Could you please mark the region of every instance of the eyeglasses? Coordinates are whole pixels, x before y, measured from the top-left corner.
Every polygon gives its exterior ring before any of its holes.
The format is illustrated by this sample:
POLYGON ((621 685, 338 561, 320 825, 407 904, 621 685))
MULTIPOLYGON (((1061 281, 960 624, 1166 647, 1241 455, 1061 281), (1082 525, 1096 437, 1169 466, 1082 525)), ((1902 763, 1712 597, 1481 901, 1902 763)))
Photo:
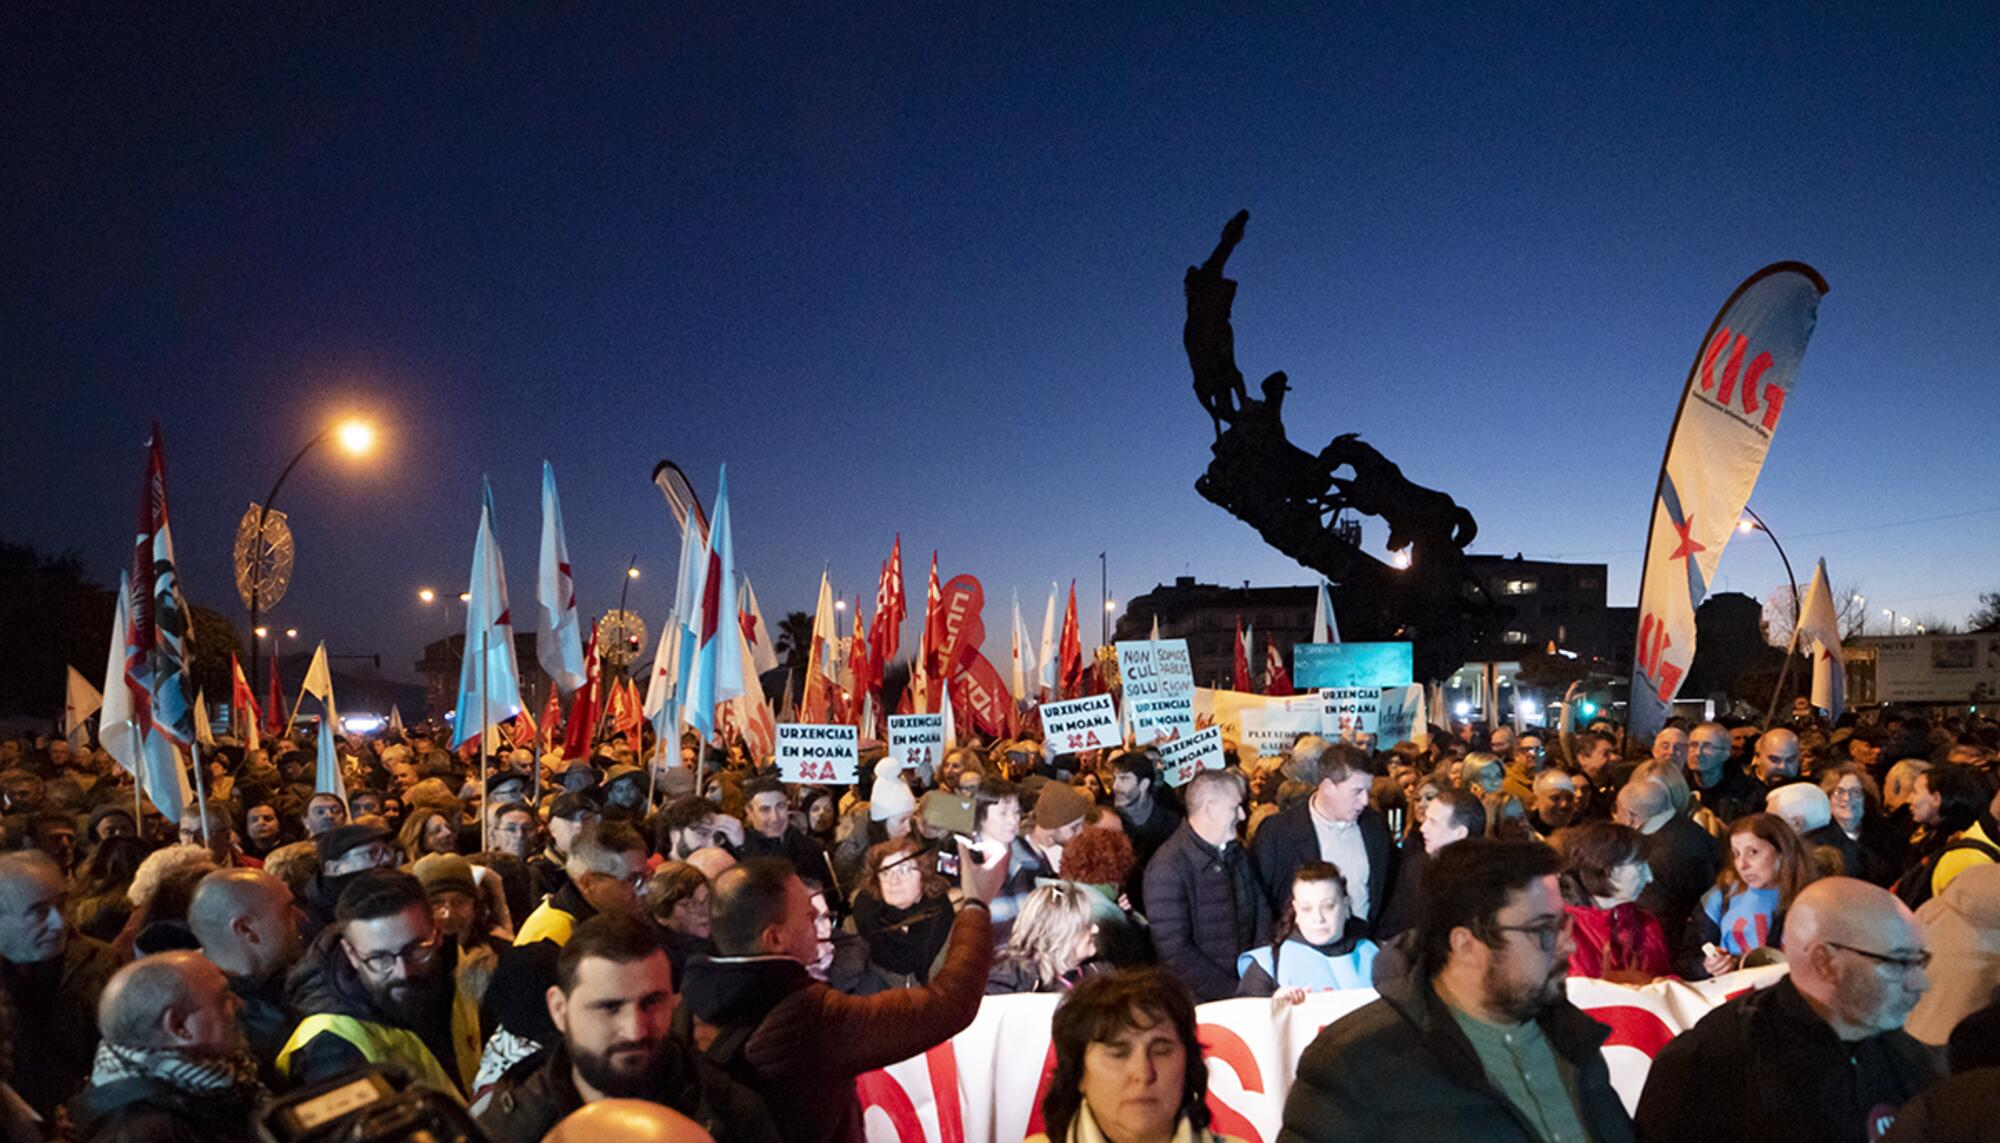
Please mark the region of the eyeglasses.
POLYGON ((1527 935, 1545 952, 1553 951, 1563 937, 1570 932, 1573 926, 1573 917, 1566 912, 1557 920, 1530 925, 1491 925, 1495 931, 1503 933, 1513 932, 1527 935))
POLYGON ((1891 967, 1902 973, 1927 970, 1932 962, 1932 954, 1928 951, 1922 951, 1910 957, 1903 957, 1871 951, 1833 941, 1824 941, 1828 947, 1850 952, 1891 967))
POLYGON ((444 935, 440 932, 433 932, 432 936, 411 943, 399 950, 360 954, 349 944, 345 945, 369 971, 378 974, 391 972, 400 963, 419 968, 431 963, 441 946, 444 935))
POLYGON ((1864 791, 1858 788, 1839 787, 1830 792, 1830 800, 1841 800, 1852 801, 1863 800, 1865 796, 1864 791))

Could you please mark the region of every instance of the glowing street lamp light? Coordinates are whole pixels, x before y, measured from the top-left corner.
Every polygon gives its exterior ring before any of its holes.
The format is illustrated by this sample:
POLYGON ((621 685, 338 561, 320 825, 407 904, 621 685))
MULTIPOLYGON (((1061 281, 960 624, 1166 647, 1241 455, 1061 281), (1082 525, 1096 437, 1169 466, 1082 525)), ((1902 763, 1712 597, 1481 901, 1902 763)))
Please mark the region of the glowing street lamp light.
POLYGON ((460 592, 457 598, 461 604, 469 604, 471 597, 470 591, 460 592))
POLYGON ((640 577, 640 570, 635 566, 628 566, 627 571, 627 575, 629 579, 636 580, 640 577))
POLYGON ((436 592, 429 587, 419 588, 417 595, 420 601, 426 605, 433 603, 436 598, 436 592))
POLYGON ((258 626, 253 629, 253 634, 260 639, 267 637, 269 633, 268 628, 264 626, 258 626))
POLYGON ((285 635, 289 638, 297 639, 299 635, 299 630, 294 627, 285 629, 285 635))
POLYGON ((343 450, 354 456, 364 456, 371 452, 376 442, 376 431, 372 424, 359 419, 349 419, 339 424, 335 430, 337 441, 343 450))

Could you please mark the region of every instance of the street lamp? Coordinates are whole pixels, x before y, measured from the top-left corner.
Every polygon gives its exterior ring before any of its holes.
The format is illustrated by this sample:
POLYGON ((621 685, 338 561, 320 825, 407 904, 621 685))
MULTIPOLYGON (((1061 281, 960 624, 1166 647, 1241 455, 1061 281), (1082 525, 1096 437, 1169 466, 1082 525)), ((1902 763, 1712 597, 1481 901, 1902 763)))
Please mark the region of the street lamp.
MULTIPOLYGON (((335 439, 342 450, 357 458, 372 451, 376 438, 376 430, 369 422, 356 417, 350 417, 328 427, 307 441, 281 471, 259 508, 256 528, 253 535, 257 544, 262 545, 268 515, 276 498, 290 474, 314 447, 329 439, 335 439)), ((260 553, 251 563, 250 606, 250 626, 257 630, 260 607, 262 558, 260 553)), ((257 656, 253 655, 250 684, 253 693, 257 692, 260 663, 257 656)))
POLYGON ((285 629, 285 635, 289 638, 297 639, 299 633, 298 629, 294 627, 285 629))
POLYGON ((421 602, 428 605, 434 602, 436 598, 436 592, 428 587, 419 589, 417 594, 421 602))
POLYGON ((1741 532, 1761 531, 1771 540, 1779 555, 1786 572, 1792 592, 1795 631, 1801 619, 1802 604, 1795 576, 1786 553, 1775 535, 1754 511, 1746 504, 1744 510, 1749 519, 1739 520, 1737 530, 1741 532))

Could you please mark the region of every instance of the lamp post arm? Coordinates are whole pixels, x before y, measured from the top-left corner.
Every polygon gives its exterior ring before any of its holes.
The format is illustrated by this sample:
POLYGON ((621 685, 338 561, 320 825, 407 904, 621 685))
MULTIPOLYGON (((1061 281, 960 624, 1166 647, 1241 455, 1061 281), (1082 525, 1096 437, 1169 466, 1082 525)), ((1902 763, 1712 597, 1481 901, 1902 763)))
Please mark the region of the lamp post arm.
POLYGON ((258 691, 260 669, 256 643, 256 630, 260 613, 262 551, 263 533, 272 504, 289 476, 311 450, 332 435, 335 430, 330 427, 316 435, 305 443, 280 473, 269 492, 260 505, 253 542, 258 547, 253 552, 251 572, 250 630, 252 641, 250 684, 253 696, 258 691))

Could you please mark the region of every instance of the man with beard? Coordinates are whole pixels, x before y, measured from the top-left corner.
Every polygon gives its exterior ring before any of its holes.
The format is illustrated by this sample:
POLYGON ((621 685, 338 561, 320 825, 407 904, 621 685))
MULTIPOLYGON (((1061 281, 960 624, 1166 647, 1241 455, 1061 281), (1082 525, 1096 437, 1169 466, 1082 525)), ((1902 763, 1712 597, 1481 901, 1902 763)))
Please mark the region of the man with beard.
POLYGON ((38 851, 0 855, 0 985, 13 1009, 14 1069, 9 1083, 45 1123, 53 1123, 56 1108, 86 1082, 96 1046, 95 1020, 100 994, 119 963, 110 946, 72 931, 63 916, 67 893, 63 876, 54 862, 38 851))
POLYGON ((417 1080, 446 1091, 468 1092, 479 1062, 480 1034, 477 1004, 458 988, 453 967, 457 950, 436 925, 426 890, 415 877, 390 868, 363 872, 342 891, 335 924, 320 935, 291 977, 288 997, 294 1010, 306 1014, 277 1056, 278 1071, 295 1084, 311 1084, 370 1062, 399 1065, 417 1080))
POLYGON ((569 845, 583 829, 601 820, 601 811, 597 802, 588 795, 569 791, 553 799, 547 824, 547 843, 543 852, 527 860, 532 882, 532 895, 537 901, 552 896, 569 883, 565 870, 569 845))
POLYGON ((237 1001, 223 972, 198 952, 172 951, 142 958, 116 972, 103 991, 97 1022, 102 1038, 89 1088, 71 1103, 77 1138, 88 1143, 233 1143, 256 1138, 249 1121, 257 1101, 265 1094, 236 1016, 237 1001))
POLYGON ((1928 987, 1929 954, 1911 912, 1886 889, 1848 878, 1823 878, 1800 891, 1786 915, 1783 946, 1790 973, 1771 986, 1746 993, 1712 1011, 1662 1049, 1653 1062, 1634 1120, 1647 1141, 1752 1139, 1765 1143, 1859 1143, 1880 1138, 1902 1106, 1940 1074, 1929 1050, 1902 1028, 1906 1018, 1928 987))
POLYGON ((1798 736, 1792 730, 1780 727, 1769 730, 1756 739, 1751 762, 1751 773, 1757 783, 1753 804, 1756 809, 1763 810, 1768 794, 1781 786, 1801 781, 1800 757, 1801 748, 1798 736))
POLYGON ((299 903, 305 916, 300 931, 309 942, 334 921, 343 891, 361 873, 375 869, 393 867, 403 859, 389 830, 379 825, 356 823, 330 828, 314 840, 320 867, 306 883, 299 903))
POLYGON ((668 959, 652 929, 635 918, 605 914, 580 924, 558 960, 556 984, 546 990, 547 1009, 562 1038, 543 1053, 540 1066, 518 1069, 501 1081, 478 1121, 492 1143, 537 1143, 563 1118, 584 1105, 607 1099, 641 1099, 673 1108, 701 1124, 720 1143, 779 1139, 760 1099, 716 1065, 670 1036, 677 1000, 668 959))
POLYGON ((1161 796, 1158 770, 1150 756, 1142 751, 1123 751, 1111 758, 1112 775, 1111 792, 1115 809, 1132 843, 1138 867, 1142 868, 1175 831, 1183 816, 1161 796))
POLYGON ((196 888, 188 912, 188 923, 204 953, 224 974, 239 1003, 239 1019, 252 1052, 269 1083, 276 1081, 275 1059, 292 1031, 293 1019, 284 1001, 285 975, 303 951, 293 893, 281 879, 259 870, 231 869, 209 873, 196 888))
POLYGON ((1418 929, 1391 941, 1378 956, 1374 979, 1380 998, 1325 1028, 1303 1054, 1285 1109, 1280 1141, 1345 1140, 1631 1140, 1633 1127, 1611 1082, 1601 1048, 1610 1030, 1569 1003, 1564 985, 1574 944, 1557 877, 1562 859, 1540 842, 1474 840, 1441 848, 1428 869, 1418 929))

